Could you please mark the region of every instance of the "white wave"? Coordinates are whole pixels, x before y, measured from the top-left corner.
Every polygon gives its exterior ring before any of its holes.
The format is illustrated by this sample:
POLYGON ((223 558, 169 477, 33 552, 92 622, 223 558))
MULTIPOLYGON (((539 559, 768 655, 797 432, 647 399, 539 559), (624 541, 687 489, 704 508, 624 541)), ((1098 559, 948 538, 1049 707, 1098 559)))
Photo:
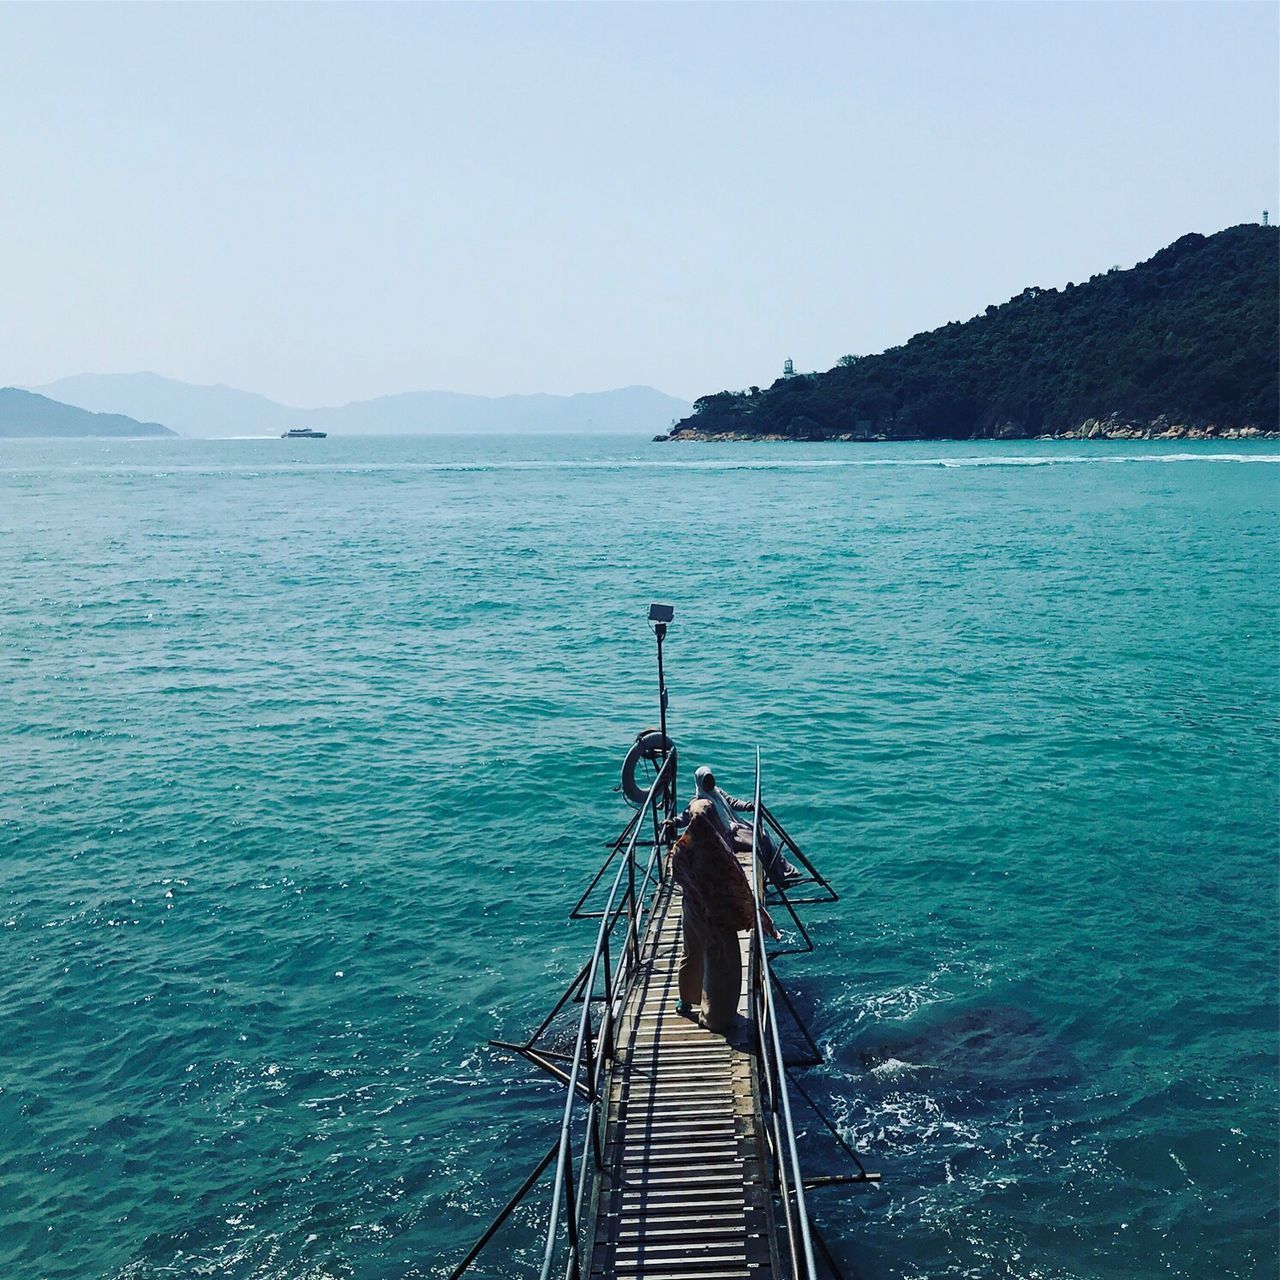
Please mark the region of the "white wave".
POLYGON ((678 472, 789 471, 815 471, 872 468, 938 468, 942 469, 1048 467, 1096 465, 1196 463, 1280 463, 1280 453, 1172 453, 1072 456, 1016 455, 903 458, 723 458, 680 460, 670 459, 532 459, 425 461, 413 460, 264 463, 217 463, 149 465, 117 464, 0 467, 0 475, 81 474, 120 474, 163 477, 171 475, 279 475, 316 473, 363 474, 427 472, 432 473, 494 473, 512 471, 622 471, 641 470, 678 472))
POLYGON ((924 1069, 918 1064, 914 1064, 891 1057, 871 1069, 871 1074, 879 1080, 894 1080, 915 1071, 924 1069))

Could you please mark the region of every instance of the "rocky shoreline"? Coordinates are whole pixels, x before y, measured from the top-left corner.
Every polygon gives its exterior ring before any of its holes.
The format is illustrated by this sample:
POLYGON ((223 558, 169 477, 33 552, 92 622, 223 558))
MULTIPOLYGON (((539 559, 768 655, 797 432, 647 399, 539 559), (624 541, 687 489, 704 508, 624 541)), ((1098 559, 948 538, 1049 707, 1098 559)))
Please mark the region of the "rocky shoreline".
POLYGON ((1172 423, 1162 417, 1147 423, 1134 423, 1113 416, 1102 419, 1087 418, 1076 428, 1054 433, 1030 434, 1009 423, 989 435, 965 437, 948 437, 916 435, 888 435, 884 433, 851 433, 799 436, 776 433, 756 433, 736 431, 704 431, 684 426, 653 438, 657 443, 678 442, 721 443, 726 442, 872 443, 932 440, 1035 441, 1097 440, 1150 441, 1193 440, 1280 440, 1280 430, 1270 430, 1251 425, 1237 427, 1193 426, 1172 423))

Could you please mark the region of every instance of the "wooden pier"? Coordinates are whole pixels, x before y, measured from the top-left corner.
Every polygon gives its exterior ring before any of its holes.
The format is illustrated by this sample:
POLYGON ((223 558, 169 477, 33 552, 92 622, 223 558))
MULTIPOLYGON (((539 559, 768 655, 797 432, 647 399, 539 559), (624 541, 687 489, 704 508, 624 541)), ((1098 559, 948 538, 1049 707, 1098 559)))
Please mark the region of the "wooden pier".
MULTIPOLYGON (((490 1041, 554 1076, 565 1088, 558 1139, 448 1277, 460 1280, 549 1169, 553 1176, 538 1280, 819 1280, 815 1237, 830 1277, 841 1273, 809 1219, 789 1095, 789 1065, 818 1063, 818 1049, 779 986, 778 992, 814 1056, 788 1059, 778 1021, 770 959, 761 922, 739 935, 743 975, 735 1022, 721 1035, 678 1013, 678 972, 683 949, 682 892, 664 866, 667 843, 661 836, 661 819, 673 810, 668 781, 675 776, 676 752, 669 747, 642 803, 569 915, 600 922, 590 958, 525 1042, 490 1041), (571 1052, 557 1028, 575 1007, 578 1027, 571 1052), (600 893, 612 868, 612 880, 599 908, 600 893)), ((806 951, 813 945, 794 907, 839 897, 761 802, 759 756, 757 752, 751 851, 736 854, 760 905, 764 898, 761 864, 762 822, 806 871, 799 883, 815 886, 809 897, 779 896, 806 951)), ((820 1184, 876 1180, 805 1093, 814 1113, 859 1168, 858 1177, 822 1177, 820 1184)))
MULTIPOLYGON (((717 1035, 677 1012, 679 966, 682 949, 681 892, 669 876, 660 887, 641 953, 641 961, 618 1023, 614 1058, 607 1084, 603 1167, 592 1203, 590 1276, 635 1280, 773 1280, 779 1270, 750 998, 753 985, 753 934, 741 934, 744 975, 736 1025, 717 1035)), ((738 855, 748 875, 753 874, 750 853, 738 855)))

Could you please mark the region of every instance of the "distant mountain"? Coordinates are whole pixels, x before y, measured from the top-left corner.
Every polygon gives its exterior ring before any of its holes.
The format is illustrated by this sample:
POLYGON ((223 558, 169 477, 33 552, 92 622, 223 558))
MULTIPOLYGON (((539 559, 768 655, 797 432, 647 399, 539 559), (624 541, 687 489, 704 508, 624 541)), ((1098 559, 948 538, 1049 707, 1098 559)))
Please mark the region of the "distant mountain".
POLYGON ((443 433, 651 433, 652 423, 664 428, 690 411, 690 402, 671 397, 650 387, 634 386, 609 391, 561 396, 542 394, 489 398, 442 392, 416 392, 353 403, 344 407, 294 412, 309 424, 342 433, 392 434, 443 433))
POLYGON ((85 374, 56 381, 35 390, 81 408, 127 414, 162 421, 183 434, 207 437, 278 434, 294 426, 309 426, 338 434, 539 433, 605 432, 651 434, 690 412, 690 403, 649 388, 637 386, 604 392, 566 396, 534 395, 492 398, 443 392, 411 392, 333 407, 310 409, 287 407, 260 395, 225 386, 198 386, 148 373, 104 375, 85 374))
POLYGON ((210 436, 280 433, 296 423, 295 412, 262 396, 221 385, 197 386, 147 372, 128 374, 81 374, 31 389, 61 401, 90 411, 122 414, 162 422, 183 435, 210 436))
POLYGON ((142 422, 122 415, 91 412, 13 387, 0 389, 0 437, 58 437, 65 438, 174 436, 174 432, 154 422, 142 422))
POLYGON ((845 358, 829 372, 786 377, 767 388, 705 395, 671 434, 670 439, 771 438, 819 440, 1016 438, 1045 435, 1125 438, 1263 434, 1280 429, 1280 382, 1277 280, 1280 263, 1280 231, 1249 223, 1208 236, 1189 234, 1128 271, 1113 269, 1064 290, 1032 288, 964 323, 953 322, 878 355, 845 358))

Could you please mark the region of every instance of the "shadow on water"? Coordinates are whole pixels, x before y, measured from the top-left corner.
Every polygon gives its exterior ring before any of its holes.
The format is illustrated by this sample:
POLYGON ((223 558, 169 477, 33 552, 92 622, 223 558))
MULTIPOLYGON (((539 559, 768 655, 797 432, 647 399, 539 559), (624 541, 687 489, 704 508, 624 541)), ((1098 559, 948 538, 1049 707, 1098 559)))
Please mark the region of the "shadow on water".
POLYGON ((852 1052, 858 1065, 881 1081, 910 1078, 941 1088, 1003 1096, 1028 1089, 1076 1085, 1083 1077, 1083 1069, 1071 1049, 1034 1014, 1015 1005, 980 1005, 938 1017, 921 1016, 910 1026, 889 1030, 881 1026, 873 1028, 837 1053, 844 1059, 852 1052))
MULTIPOLYGON (((876 1023, 859 1029, 826 1026, 816 986, 801 980, 791 991, 800 1016, 815 1023, 827 1052, 824 1066, 797 1076, 868 1169, 881 1173, 882 1183, 823 1187, 811 1195, 814 1217, 847 1280, 882 1280, 902 1274, 899 1235, 903 1214, 919 1218, 913 1250, 954 1249, 952 1217, 970 1222, 978 1204, 1023 1176, 1040 1177, 1040 1134, 1064 1099, 1085 1082, 1086 1071, 1073 1050, 1035 1012, 1011 1002, 931 1005, 902 1021, 876 1023)), ((852 1174, 856 1169, 803 1103, 797 1109, 804 1167, 809 1176, 852 1174)), ((933 1274, 952 1274, 953 1258, 933 1274)))

